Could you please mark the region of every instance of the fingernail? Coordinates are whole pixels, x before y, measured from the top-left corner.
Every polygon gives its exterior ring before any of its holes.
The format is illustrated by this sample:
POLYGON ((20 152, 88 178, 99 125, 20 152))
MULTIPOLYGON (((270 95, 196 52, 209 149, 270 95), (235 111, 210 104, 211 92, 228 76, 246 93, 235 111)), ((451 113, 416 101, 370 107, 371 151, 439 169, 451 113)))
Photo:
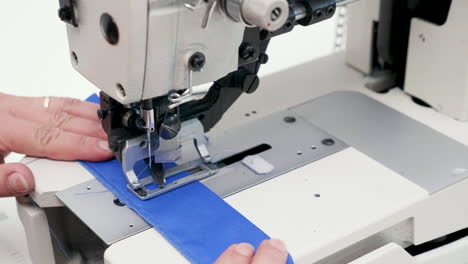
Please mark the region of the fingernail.
POLYGON ((10 189, 11 190, 17 193, 27 193, 30 189, 28 184, 24 176, 18 173, 12 173, 8 178, 8 185, 10 189))
POLYGON ((237 245, 236 245, 235 249, 237 253, 241 255, 246 257, 250 257, 253 256, 254 252, 254 250, 253 246, 247 243, 241 243, 237 245))
POLYGON ((287 250, 285 245, 284 242, 278 239, 270 239, 269 242, 271 246, 283 253, 287 253, 287 250))
POLYGON ((106 141, 99 141, 98 143, 98 147, 103 150, 109 152, 110 152, 109 145, 108 147, 108 142, 106 141))

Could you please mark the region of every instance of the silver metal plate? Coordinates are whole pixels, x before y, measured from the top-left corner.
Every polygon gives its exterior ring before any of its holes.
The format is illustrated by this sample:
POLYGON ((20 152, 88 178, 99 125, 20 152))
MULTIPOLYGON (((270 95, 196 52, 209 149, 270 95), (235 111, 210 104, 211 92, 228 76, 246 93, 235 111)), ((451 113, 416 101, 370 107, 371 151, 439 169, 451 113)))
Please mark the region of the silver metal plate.
POLYGON ((218 173, 201 181, 205 185, 221 197, 226 197, 276 177, 342 150, 348 147, 343 141, 325 132, 302 117, 308 113, 299 114, 291 109, 272 114, 245 124, 237 128, 229 130, 209 138, 208 147, 215 163, 232 155, 262 144, 268 144, 272 148, 259 154, 263 159, 274 166, 275 170, 271 173, 264 175, 257 174, 241 162, 235 163, 220 169, 218 173))
POLYGON ((56 193, 57 197, 104 242, 109 245, 130 236, 152 227, 144 220, 132 210, 125 206, 120 206, 113 202, 116 198, 113 193, 96 180, 92 180, 81 184, 77 185, 66 190, 56 193))
MULTIPOLYGON (((276 168, 272 173, 264 175, 258 175, 240 161, 219 169, 218 173, 201 181, 206 186, 223 198, 283 174, 297 168, 347 148, 347 145, 337 138, 326 133, 290 109, 245 124, 235 129, 231 129, 219 135, 210 137, 207 146, 212 156, 212 162, 216 163, 237 153, 245 151, 262 144, 268 144, 272 148, 259 154, 265 160, 276 168)), ((114 204, 115 196, 99 183, 94 180, 57 193, 60 200, 106 243, 110 244, 142 231, 151 227, 130 209, 126 207, 120 207, 114 204), (91 190, 86 189, 91 186, 91 190)))
POLYGON ((434 193, 468 177, 468 147, 412 119, 405 115, 362 94, 354 92, 336 92, 318 98, 302 105, 294 108, 294 112, 298 113, 309 121, 341 139, 351 146, 428 191, 434 193))

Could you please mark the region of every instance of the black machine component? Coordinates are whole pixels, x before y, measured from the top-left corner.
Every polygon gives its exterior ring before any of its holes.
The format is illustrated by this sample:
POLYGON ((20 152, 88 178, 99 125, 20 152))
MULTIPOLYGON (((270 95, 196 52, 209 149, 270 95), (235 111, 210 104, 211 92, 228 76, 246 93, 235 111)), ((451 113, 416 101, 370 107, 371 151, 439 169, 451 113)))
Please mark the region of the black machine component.
POLYGON ((328 0, 317 0, 313 1, 309 0, 300 0, 295 4, 302 4, 306 10, 306 14, 304 18, 298 20, 297 23, 301 25, 306 26, 320 22, 327 19, 331 17, 335 14, 336 6, 336 2, 328 0))
POLYGON ((74 1, 72 0, 59 0, 59 5, 60 7, 58 11, 58 15, 60 19, 64 22, 69 24, 75 27, 78 27, 78 24, 76 18, 74 5, 74 1))
MULTIPOLYGON (((145 134, 146 132, 146 122, 141 118, 140 109, 151 106, 146 106, 141 103, 124 106, 103 92, 100 92, 100 110, 98 110, 98 115, 102 121, 103 128, 108 135, 110 149, 119 161, 122 158, 121 153, 127 140, 145 134)), ((179 108, 169 109, 170 100, 166 97, 159 97, 150 101, 154 110, 156 130, 154 133, 167 140, 175 137, 181 128, 180 119, 179 108)), ((159 146, 159 142, 154 137, 152 142, 147 142, 155 149, 159 146)))
POLYGON ((183 121, 194 118, 198 118, 203 125, 206 132, 215 126, 226 112, 243 93, 249 94, 256 91, 260 82, 258 74, 261 65, 268 62, 268 56, 266 52, 270 39, 272 38, 292 31, 295 25, 308 26, 330 18, 334 15, 336 8, 336 4, 335 0, 289 0, 290 12, 289 17, 283 26, 276 31, 270 32, 256 28, 246 28, 243 41, 239 49, 239 67, 237 71, 230 73, 213 84, 208 93, 203 99, 187 103, 181 106, 181 117, 183 121), (297 15, 300 10, 305 12, 302 17, 297 15))
POLYGON ((375 30, 374 68, 376 72, 383 71, 391 71, 394 75, 394 80, 385 88, 403 87, 404 83, 411 22, 412 18, 420 18, 432 23, 439 25, 443 25, 447 20, 452 0, 381 0, 379 20, 375 30))
MULTIPOLYGON (((180 130, 181 122, 195 118, 200 120, 206 132, 215 126, 226 112, 244 92, 248 94, 256 91, 260 82, 258 74, 261 65, 268 62, 267 48, 271 38, 291 31, 297 25, 307 26, 332 17, 335 12, 336 6, 335 0, 289 0, 290 15, 283 27, 274 32, 269 32, 256 28, 246 28, 243 41, 239 48, 239 56, 238 69, 215 82, 204 98, 183 104, 173 109, 169 108, 170 102, 167 96, 151 99, 155 117, 155 133, 160 137, 166 139, 174 138, 180 130)), ((109 138, 109 147, 116 157, 121 161, 121 152, 127 140, 145 134, 145 122, 141 117, 140 111, 143 107, 142 103, 138 103, 127 106, 122 105, 103 92, 100 93, 101 107, 97 114, 102 121, 103 127, 109 138)), ((189 59, 189 65, 192 71, 196 71, 202 68, 206 59, 202 53, 196 53, 189 59)), ((158 176, 162 170, 162 166, 157 165, 152 172, 155 180, 162 179, 158 176)), ((151 146, 158 147, 159 142, 151 142, 151 146)))
POLYGON ((438 248, 448 245, 454 242, 464 238, 468 236, 468 228, 466 228, 455 232, 435 239, 419 245, 414 245, 410 246, 405 249, 411 256, 417 256, 438 248))
POLYGON ((326 20, 330 18, 335 14, 336 8, 336 0, 299 0, 295 1, 289 1, 289 16, 284 25, 279 29, 275 31, 271 32, 262 29, 260 38, 263 40, 270 39, 276 36, 284 34, 289 32, 293 30, 294 26, 298 24, 304 26, 308 26, 326 20))

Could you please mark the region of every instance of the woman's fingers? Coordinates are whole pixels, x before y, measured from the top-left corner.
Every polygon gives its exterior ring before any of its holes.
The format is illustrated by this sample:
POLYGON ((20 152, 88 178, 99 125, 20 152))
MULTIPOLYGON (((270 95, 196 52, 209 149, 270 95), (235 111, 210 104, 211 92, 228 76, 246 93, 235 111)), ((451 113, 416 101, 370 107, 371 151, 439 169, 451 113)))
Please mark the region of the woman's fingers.
POLYGON ((216 264, 250 264, 254 253, 254 248, 250 244, 244 243, 240 243, 242 244, 236 244, 229 247, 218 259, 215 263, 216 264))
POLYGON ((34 179, 32 173, 28 167, 23 164, 19 163, 11 163, 7 164, 0 164, 0 197, 20 196, 25 195, 33 191, 35 186, 34 179))
POLYGON ((52 97, 33 98, 29 97, 19 97, 1 94, 0 111, 0 122, 6 125, 0 127, 0 152, 12 151, 29 155, 60 160, 79 160, 100 161, 110 159, 113 155, 108 148, 107 137, 101 126, 96 113, 99 106, 95 104, 81 101, 76 99, 52 97))
MULTIPOLYGON (((50 101, 48 107, 49 110, 53 112, 66 112, 72 115, 88 119, 90 120, 99 121, 97 114, 97 110, 100 108, 98 104, 82 101, 78 99, 69 98, 53 97, 48 98, 50 101)), ((46 100, 48 99, 43 99, 46 100)))
POLYGON ((254 248, 249 244, 243 243, 230 246, 218 259, 214 264, 286 264, 288 256, 288 252, 284 244, 281 240, 275 239, 267 240, 262 242, 254 254, 254 248))
POLYGON ((33 156, 50 158, 60 160, 77 160, 100 161, 106 160, 111 158, 112 154, 108 148, 108 144, 107 140, 69 132, 57 127, 51 127, 47 125, 43 125, 23 120, 15 119, 10 117, 6 121, 12 128, 0 128, 0 133, 8 146, 8 150, 33 156))
POLYGON ((253 258, 252 264, 285 264, 287 260, 288 256, 288 252, 285 245, 281 240, 275 239, 267 240, 262 242, 258 248, 254 257, 253 258))
POLYGON ((87 102, 82 101, 78 99, 57 97, 20 97, 2 94, 2 96, 5 96, 5 103, 9 108, 11 110, 16 111, 16 109, 34 109, 38 111, 47 111, 53 114, 59 112, 65 112, 71 115, 95 121, 99 121, 96 113, 99 108, 99 105, 93 103, 87 102))
POLYGON ((23 107, 18 105, 10 106, 9 113, 10 116, 16 119, 21 119, 52 127, 60 128, 66 131, 82 135, 104 139, 108 138, 102 127, 100 120, 93 120, 77 116, 61 110, 52 110, 41 107, 38 108, 34 107, 23 107))

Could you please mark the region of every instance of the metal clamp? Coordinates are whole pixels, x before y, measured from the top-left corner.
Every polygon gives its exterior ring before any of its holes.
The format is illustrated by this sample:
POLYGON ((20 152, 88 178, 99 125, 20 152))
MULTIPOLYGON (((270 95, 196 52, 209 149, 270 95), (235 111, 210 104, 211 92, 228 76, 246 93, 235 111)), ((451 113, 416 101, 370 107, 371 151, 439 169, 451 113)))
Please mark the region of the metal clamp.
POLYGON ((168 98, 171 103, 169 106, 169 110, 179 106, 184 103, 188 102, 194 99, 193 94, 193 72, 201 72, 206 62, 206 59, 204 54, 200 52, 195 52, 197 53, 192 54, 189 59, 187 65, 187 74, 188 88, 181 94, 174 92, 169 94, 168 98))
MULTIPOLYGON (((181 172, 188 171, 190 175, 176 181, 163 185, 159 188, 153 189, 147 186, 155 182, 154 177, 151 175, 141 179, 136 174, 133 169, 136 163, 149 157, 148 147, 149 147, 146 136, 144 135, 128 140, 122 152, 122 167, 128 181, 128 188, 137 196, 142 200, 146 200, 190 183, 194 181, 202 179, 215 174, 219 170, 216 165, 211 163, 212 159, 207 147, 207 140, 203 134, 203 126, 198 119, 192 119, 183 123, 181 131, 178 137, 177 142, 186 142, 186 146, 190 146, 189 142, 193 142, 193 146, 196 150, 199 157, 170 169, 162 171, 164 179, 168 179, 172 176, 181 172)), ((164 156, 168 157, 168 150, 165 145, 161 145, 156 150, 155 155, 157 162, 163 162, 159 158, 164 156)), ((164 160, 164 162, 175 162, 180 157, 171 157, 174 159, 168 160, 164 160)), ((178 147, 173 151, 180 151, 180 143, 178 143, 178 147)))
POLYGON ((141 180, 141 187, 138 189, 134 189, 130 183, 127 188, 138 197, 142 200, 147 200, 160 195, 181 187, 196 181, 204 179, 217 173, 219 168, 214 164, 205 164, 200 160, 196 161, 189 162, 167 170, 164 172, 166 179, 183 172, 188 172, 191 174, 183 178, 167 184, 162 188, 151 189, 146 187, 154 182, 151 176, 146 177, 141 180))

